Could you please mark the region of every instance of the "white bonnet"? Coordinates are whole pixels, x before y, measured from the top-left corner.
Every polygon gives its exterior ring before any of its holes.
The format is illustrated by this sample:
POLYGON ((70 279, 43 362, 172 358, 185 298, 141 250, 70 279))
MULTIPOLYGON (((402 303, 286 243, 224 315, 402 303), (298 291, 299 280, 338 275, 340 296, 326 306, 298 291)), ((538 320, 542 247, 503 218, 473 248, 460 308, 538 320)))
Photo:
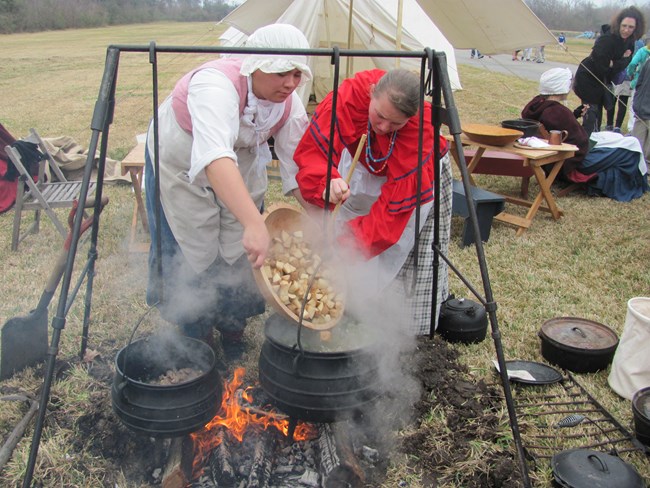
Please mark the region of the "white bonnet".
MULTIPOLYGON (((309 44, 304 34, 295 26, 288 24, 271 24, 258 29, 249 36, 244 47, 259 48, 310 49, 309 44)), ((305 55, 286 55, 252 54, 245 57, 240 70, 241 75, 248 76, 258 69, 266 73, 283 73, 297 69, 301 71, 302 75, 301 85, 313 78, 305 55)))
POLYGON ((572 73, 569 68, 553 68, 546 71, 540 76, 539 91, 540 95, 560 95, 567 94, 571 91, 572 73))

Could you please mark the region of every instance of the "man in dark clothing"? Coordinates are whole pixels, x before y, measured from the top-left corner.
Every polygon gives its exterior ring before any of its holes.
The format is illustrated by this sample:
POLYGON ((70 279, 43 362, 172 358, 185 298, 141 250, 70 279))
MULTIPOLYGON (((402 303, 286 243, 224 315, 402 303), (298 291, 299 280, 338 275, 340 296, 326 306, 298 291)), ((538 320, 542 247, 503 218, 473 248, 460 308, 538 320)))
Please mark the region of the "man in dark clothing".
MULTIPOLYGON (((634 48, 634 42, 645 34, 645 22, 643 14, 635 7, 627 7, 619 12, 609 25, 602 25, 602 33, 596 40, 589 56, 581 61, 576 72, 574 87, 575 92, 587 109, 583 119, 583 125, 588 135, 599 130, 602 120, 602 108, 608 102, 607 94, 612 74, 618 73, 626 68, 630 61, 634 48)), ((613 96, 608 99, 613 103, 613 96)))
POLYGON ((581 182, 588 181, 594 175, 581 173, 578 168, 589 148, 589 137, 576 118, 582 115, 583 106, 579 107, 573 112, 564 105, 571 87, 572 72, 567 68, 554 68, 543 73, 540 78, 539 94, 526 105, 521 114, 523 118, 537 120, 543 124, 543 132, 554 130, 566 130, 569 134, 564 142, 577 146, 578 150, 572 158, 566 160, 558 177, 562 179, 574 182, 581 182))

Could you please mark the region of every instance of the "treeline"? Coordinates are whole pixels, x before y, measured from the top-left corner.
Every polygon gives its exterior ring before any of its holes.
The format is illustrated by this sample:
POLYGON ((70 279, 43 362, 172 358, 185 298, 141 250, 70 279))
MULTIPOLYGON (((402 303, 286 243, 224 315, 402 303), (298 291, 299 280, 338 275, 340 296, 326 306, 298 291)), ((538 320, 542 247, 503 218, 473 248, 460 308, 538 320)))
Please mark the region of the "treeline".
POLYGON ((524 0, 531 9, 549 29, 560 31, 590 31, 599 32, 602 24, 607 24, 619 10, 628 5, 634 5, 642 11, 646 20, 646 25, 650 27, 650 2, 633 2, 610 1, 599 7, 593 2, 589 0, 524 0))
POLYGON ((73 28, 83 28, 170 20, 179 21, 218 21, 235 7, 224 0, 0 0, 0 33, 5 34, 21 32, 33 32, 73 28))

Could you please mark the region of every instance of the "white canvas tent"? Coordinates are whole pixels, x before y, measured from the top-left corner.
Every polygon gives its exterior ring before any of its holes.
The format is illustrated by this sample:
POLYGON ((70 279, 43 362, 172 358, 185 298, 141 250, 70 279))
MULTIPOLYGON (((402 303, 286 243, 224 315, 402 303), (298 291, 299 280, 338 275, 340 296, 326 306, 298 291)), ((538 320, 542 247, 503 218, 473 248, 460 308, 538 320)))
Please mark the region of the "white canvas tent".
MULTIPOLYGON (((399 50, 420 52, 426 47, 445 52, 447 57, 448 74, 452 88, 457 89, 461 87, 458 75, 453 47, 414 0, 352 0, 353 11, 350 12, 350 0, 247 0, 221 21, 232 26, 221 37, 222 44, 232 46, 241 45, 249 34, 259 27, 272 23, 288 23, 297 27, 305 34, 312 48, 330 48, 336 45, 343 49, 347 48, 350 40, 350 49, 392 51, 399 50), (353 34, 349 37, 348 28, 351 24, 353 34), (400 3, 402 15, 398 15, 400 3)), ((384 69, 398 67, 420 70, 420 59, 397 58, 366 58, 356 57, 351 60, 351 72, 377 67, 384 69)), ((332 88, 332 68, 329 57, 312 57, 310 63, 315 76, 312 90, 319 101, 332 88)), ((347 74, 347 59, 342 57, 340 73, 344 78, 347 74)), ((304 102, 309 95, 307 86, 301 94, 304 102)))
POLYGON ((422 8, 456 49, 478 48, 484 54, 506 53, 521 47, 557 43, 557 39, 522 0, 416 0, 422 8))

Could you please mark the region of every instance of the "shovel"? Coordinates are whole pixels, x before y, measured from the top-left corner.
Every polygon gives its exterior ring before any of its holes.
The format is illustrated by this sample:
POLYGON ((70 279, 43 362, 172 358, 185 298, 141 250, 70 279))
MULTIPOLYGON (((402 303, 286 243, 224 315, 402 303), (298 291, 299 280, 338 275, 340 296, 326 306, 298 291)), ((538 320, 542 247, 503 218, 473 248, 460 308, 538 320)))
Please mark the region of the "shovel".
MULTIPOLYGON (((16 372, 45 360, 48 347, 48 307, 63 274, 72 238, 72 222, 79 203, 75 200, 69 215, 68 221, 70 227, 63 249, 53 266, 52 271, 37 305, 27 316, 11 318, 2 326, 0 352, 0 381, 9 378, 16 372)), ((79 236, 91 226, 95 216, 91 215, 82 222, 79 236)), ((94 206, 94 197, 86 201, 85 207, 94 206)), ((101 210, 109 200, 105 196, 102 200, 101 210)))

